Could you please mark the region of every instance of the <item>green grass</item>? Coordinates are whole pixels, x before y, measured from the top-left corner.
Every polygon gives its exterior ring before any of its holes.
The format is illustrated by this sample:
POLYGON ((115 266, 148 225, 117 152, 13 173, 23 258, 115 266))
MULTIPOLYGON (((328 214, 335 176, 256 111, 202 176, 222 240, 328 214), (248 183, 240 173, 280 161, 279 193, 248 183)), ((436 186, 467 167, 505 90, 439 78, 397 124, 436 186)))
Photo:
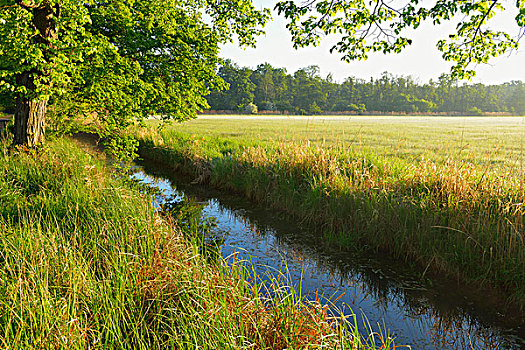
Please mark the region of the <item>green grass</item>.
POLYGON ((523 140, 525 136, 524 118, 361 117, 326 119, 315 117, 307 119, 270 118, 208 117, 158 130, 138 131, 143 156, 193 172, 201 181, 210 181, 213 185, 237 191, 248 197, 289 213, 303 221, 321 228, 325 238, 344 246, 364 243, 420 265, 422 270, 432 270, 480 284, 491 285, 508 293, 512 299, 521 303, 525 301, 524 204, 525 200, 523 140))
POLYGON ((313 143, 327 145, 343 144, 354 149, 370 152, 393 158, 397 157, 412 161, 419 161, 427 159, 434 161, 446 161, 449 157, 470 162, 481 166, 514 168, 525 168, 525 117, 377 117, 363 116, 341 117, 305 117, 265 116, 246 118, 246 116, 200 116, 198 119, 176 125, 176 129, 184 133, 226 138, 243 142, 250 141, 258 143, 280 141, 300 141, 308 140, 313 143))
POLYGON ((13 349, 249 349, 320 348, 368 348, 341 323, 336 323, 326 315, 326 309, 315 303, 303 304, 290 288, 277 286, 276 297, 269 300, 261 297, 259 287, 245 281, 242 266, 225 267, 222 262, 210 264, 200 255, 197 243, 187 239, 178 228, 176 219, 163 218, 154 210, 149 197, 140 193, 138 188, 106 167, 102 160, 65 139, 54 140, 46 148, 31 152, 10 150, 5 139, 0 142, 0 348, 13 349))

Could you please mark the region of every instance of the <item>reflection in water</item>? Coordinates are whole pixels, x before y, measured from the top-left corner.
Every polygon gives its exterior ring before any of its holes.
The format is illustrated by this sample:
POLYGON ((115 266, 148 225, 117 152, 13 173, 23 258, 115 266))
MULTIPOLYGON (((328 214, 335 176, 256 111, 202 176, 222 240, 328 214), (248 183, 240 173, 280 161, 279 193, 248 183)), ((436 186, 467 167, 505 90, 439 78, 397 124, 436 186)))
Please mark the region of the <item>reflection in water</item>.
POLYGON ((230 261, 235 258, 250 261, 259 277, 278 276, 283 269, 296 288, 300 287, 303 298, 314 299, 321 293, 324 299, 337 300, 334 305, 348 314, 352 310, 356 313, 360 330, 364 332, 368 329, 367 324, 388 330, 398 344, 410 344, 413 349, 525 349, 525 327, 519 315, 497 313, 503 308, 489 296, 478 293, 449 280, 421 278, 421 274, 400 263, 387 258, 364 247, 353 250, 341 250, 319 240, 315 232, 306 229, 279 214, 251 204, 239 197, 199 186, 191 185, 189 181, 146 165, 132 176, 139 180, 157 187, 161 193, 155 196, 156 205, 181 216, 181 226, 198 227, 206 247, 217 245, 223 257, 230 261), (197 214, 198 220, 184 214, 182 208, 194 205, 193 214, 197 214))
POLYGON ((221 256, 220 247, 224 245, 227 233, 217 228, 217 218, 210 216, 202 215, 207 204, 198 202, 194 197, 184 196, 167 196, 161 195, 156 197, 156 202, 159 206, 160 211, 164 215, 169 216, 175 219, 175 223, 180 232, 185 235, 187 239, 194 241, 200 249, 200 254, 204 255, 209 261, 216 260, 221 256))

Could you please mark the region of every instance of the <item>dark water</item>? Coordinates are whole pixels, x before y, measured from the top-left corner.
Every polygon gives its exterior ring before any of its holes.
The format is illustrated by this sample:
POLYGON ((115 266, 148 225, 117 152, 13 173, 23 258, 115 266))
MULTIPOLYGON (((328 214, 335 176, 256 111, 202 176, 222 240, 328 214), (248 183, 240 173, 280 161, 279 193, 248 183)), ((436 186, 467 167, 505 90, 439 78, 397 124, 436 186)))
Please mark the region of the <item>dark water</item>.
POLYGON ((396 345, 409 345, 413 349, 525 349, 525 325, 519 313, 513 314, 512 310, 501 305, 501 296, 496 297, 449 280, 428 276, 420 271, 416 272, 408 266, 361 247, 342 251, 320 241, 318 232, 303 227, 282 214, 250 203, 239 196, 192 184, 190 179, 162 170, 159 166, 145 163, 136 168, 133 177, 160 189, 162 194, 155 197, 157 204, 161 205, 168 200, 190 198, 203 205, 202 216, 214 218, 216 235, 221 237, 220 252, 226 260, 239 259, 252 261, 256 273, 264 279, 267 275, 280 276, 284 268, 294 287, 298 288, 301 280, 301 295, 312 300, 321 295, 336 299, 335 306, 346 313, 351 309, 357 316, 358 324, 362 334, 367 334, 371 328, 394 337, 396 345))

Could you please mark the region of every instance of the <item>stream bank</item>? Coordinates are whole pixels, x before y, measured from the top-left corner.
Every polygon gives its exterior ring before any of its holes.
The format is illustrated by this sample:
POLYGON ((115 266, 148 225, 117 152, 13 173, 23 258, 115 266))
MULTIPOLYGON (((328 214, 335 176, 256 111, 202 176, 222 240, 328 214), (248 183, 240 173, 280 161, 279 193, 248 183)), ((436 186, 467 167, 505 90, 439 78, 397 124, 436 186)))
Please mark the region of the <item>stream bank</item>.
POLYGON ((380 329, 396 338, 396 344, 409 344, 415 349, 525 349, 525 329, 521 313, 507 306, 499 296, 475 289, 468 285, 427 273, 422 279, 422 273, 401 261, 377 254, 374 249, 340 249, 319 240, 319 234, 316 230, 297 223, 284 213, 256 205, 237 194, 193 183, 194 177, 182 175, 173 169, 152 161, 142 161, 133 177, 161 189, 162 195, 155 197, 159 206, 167 201, 188 199, 203 206, 202 215, 216 223, 215 233, 220 253, 225 260, 240 259, 253 263, 255 273, 262 279, 281 278, 283 270, 304 298, 314 300, 321 295, 332 300, 337 308, 354 312, 362 332, 369 328, 380 329))

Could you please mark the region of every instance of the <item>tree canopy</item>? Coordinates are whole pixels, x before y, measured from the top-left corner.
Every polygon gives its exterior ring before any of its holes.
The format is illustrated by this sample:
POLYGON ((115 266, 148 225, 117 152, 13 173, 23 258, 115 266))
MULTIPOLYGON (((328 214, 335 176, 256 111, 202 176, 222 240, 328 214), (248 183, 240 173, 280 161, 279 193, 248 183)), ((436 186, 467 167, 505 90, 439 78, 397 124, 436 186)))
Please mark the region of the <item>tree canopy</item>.
POLYGON ((256 10, 250 0, 229 0, 225 1, 205 0, 109 0, 104 2, 69 0, 0 0, 0 87, 16 99, 15 122, 25 123, 26 130, 35 124, 17 143, 32 145, 43 141, 43 130, 33 119, 43 118, 50 100, 52 112, 64 120, 81 116, 94 130, 113 142, 123 139, 116 135, 134 119, 153 114, 160 114, 181 120, 193 117, 197 110, 207 106, 204 97, 210 90, 224 88, 224 82, 215 74, 219 60, 219 44, 230 41, 237 36, 241 45, 251 45, 270 15, 268 10, 256 10), (42 136, 36 138, 31 135, 42 131, 42 136))
POLYGON ((437 46, 445 60, 454 62, 450 75, 456 78, 469 78, 475 75, 473 65, 488 62, 490 58, 500 55, 518 47, 518 40, 524 34, 525 20, 525 0, 516 0, 511 6, 515 6, 517 30, 515 36, 491 27, 491 21, 499 11, 503 11, 510 2, 503 0, 436 0, 432 1, 412 0, 308 0, 303 2, 293 1, 281 1, 275 6, 279 13, 285 16, 289 22, 287 26, 291 33, 295 47, 299 47, 318 44, 323 36, 332 35, 337 36, 337 42, 330 50, 340 53, 343 60, 367 59, 369 52, 396 53, 401 51, 412 43, 409 32, 418 28, 424 21, 429 21, 436 25, 449 21, 457 22, 456 31, 437 42, 437 46))
POLYGON ((218 73, 230 86, 229 90, 215 91, 206 97, 212 110, 244 112, 244 106, 254 102, 260 112, 295 114, 309 114, 332 113, 338 114, 381 113, 414 114, 479 115, 483 113, 494 115, 510 114, 525 115, 525 84, 519 80, 497 85, 469 84, 463 83, 447 74, 443 74, 436 80, 422 84, 410 76, 393 76, 385 71, 380 77, 367 80, 360 79, 350 76, 340 83, 334 82, 330 75, 324 78, 320 76, 318 66, 309 66, 289 75, 284 68, 276 68, 267 63, 261 64, 254 69, 239 66, 227 59, 221 66, 218 73))

